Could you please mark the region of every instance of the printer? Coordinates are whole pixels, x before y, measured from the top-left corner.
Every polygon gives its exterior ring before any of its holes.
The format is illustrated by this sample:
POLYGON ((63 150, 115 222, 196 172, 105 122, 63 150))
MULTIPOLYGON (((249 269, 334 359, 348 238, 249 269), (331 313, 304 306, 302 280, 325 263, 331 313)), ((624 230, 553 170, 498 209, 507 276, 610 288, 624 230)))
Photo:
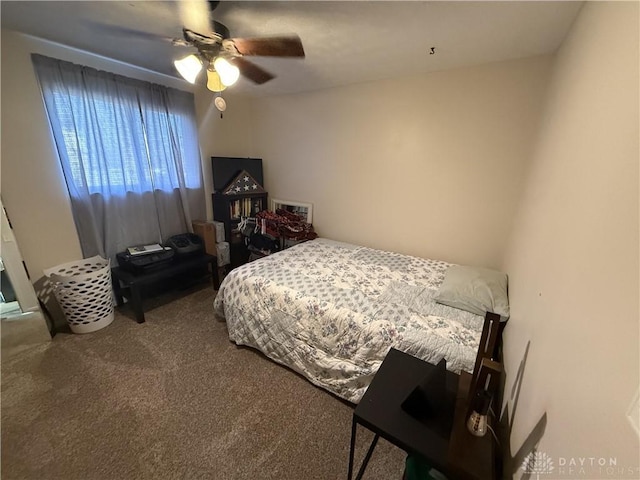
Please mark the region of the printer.
POLYGON ((116 258, 118 263, 121 268, 135 274, 145 273, 162 268, 173 261, 175 254, 174 248, 168 247, 162 247, 156 244, 151 246, 132 247, 123 252, 117 253, 116 258))

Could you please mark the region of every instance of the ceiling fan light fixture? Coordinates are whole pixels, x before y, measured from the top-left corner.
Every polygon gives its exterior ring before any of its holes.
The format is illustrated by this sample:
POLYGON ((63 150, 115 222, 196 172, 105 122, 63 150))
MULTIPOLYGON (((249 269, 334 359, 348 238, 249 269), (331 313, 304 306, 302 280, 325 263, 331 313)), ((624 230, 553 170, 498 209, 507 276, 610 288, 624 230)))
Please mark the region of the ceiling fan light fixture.
POLYGON ((181 59, 174 61, 174 65, 183 78, 189 82, 189 83, 194 84, 197 77, 201 70, 203 65, 201 60, 195 54, 191 54, 181 59))
POLYGON ((210 91, 215 92, 220 92, 226 89, 226 86, 222 82, 220 76, 217 71, 216 71, 211 68, 207 70, 207 87, 210 91))
POLYGON ((240 72, 238 68, 223 57, 217 57, 214 62, 214 67, 219 76, 221 81, 223 85, 227 86, 231 86, 238 80, 240 72))

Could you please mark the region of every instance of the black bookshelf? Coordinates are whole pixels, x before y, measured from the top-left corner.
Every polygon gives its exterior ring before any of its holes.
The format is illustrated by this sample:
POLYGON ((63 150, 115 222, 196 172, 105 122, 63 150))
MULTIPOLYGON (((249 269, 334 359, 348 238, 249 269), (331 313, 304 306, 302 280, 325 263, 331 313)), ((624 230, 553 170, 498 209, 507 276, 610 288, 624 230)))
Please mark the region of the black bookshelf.
POLYGON ((225 237, 230 245, 231 268, 234 268, 247 262, 250 254, 245 244, 243 236, 238 229, 239 222, 245 217, 254 217, 259 212, 268 208, 267 200, 268 196, 266 192, 230 195, 221 193, 212 193, 213 203, 214 220, 223 222, 225 230, 225 237))

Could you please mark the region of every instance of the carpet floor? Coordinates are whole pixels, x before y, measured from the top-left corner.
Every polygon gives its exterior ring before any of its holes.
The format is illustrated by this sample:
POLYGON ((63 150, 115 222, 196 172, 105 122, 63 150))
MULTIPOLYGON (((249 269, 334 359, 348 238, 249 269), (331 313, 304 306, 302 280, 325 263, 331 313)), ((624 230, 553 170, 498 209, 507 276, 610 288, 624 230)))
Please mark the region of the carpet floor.
MULTIPOLYGON (((325 480, 346 479, 353 406, 312 385, 294 372, 271 361, 258 352, 229 342, 225 323, 213 315, 214 292, 209 288, 197 287, 177 295, 165 295, 147 305, 146 324, 137 324, 126 307, 116 313, 114 323, 102 330, 87 335, 57 334, 49 344, 33 347, 3 361, 1 401, 1 473, 3 479, 126 479, 143 478, 325 480)), ((402 479, 405 453, 381 439, 363 478, 370 480, 402 479)), ((361 462, 373 434, 359 427, 355 463, 361 462)))

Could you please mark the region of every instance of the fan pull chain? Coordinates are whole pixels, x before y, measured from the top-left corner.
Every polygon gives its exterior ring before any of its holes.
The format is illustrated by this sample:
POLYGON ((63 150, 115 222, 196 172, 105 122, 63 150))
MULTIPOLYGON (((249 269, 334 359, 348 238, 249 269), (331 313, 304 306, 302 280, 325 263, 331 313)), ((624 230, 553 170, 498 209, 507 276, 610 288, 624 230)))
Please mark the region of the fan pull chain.
POLYGON ((226 103, 222 97, 220 93, 217 94, 219 95, 215 97, 214 102, 215 107, 220 111, 220 118, 222 119, 223 117, 223 113, 226 109, 226 103))

